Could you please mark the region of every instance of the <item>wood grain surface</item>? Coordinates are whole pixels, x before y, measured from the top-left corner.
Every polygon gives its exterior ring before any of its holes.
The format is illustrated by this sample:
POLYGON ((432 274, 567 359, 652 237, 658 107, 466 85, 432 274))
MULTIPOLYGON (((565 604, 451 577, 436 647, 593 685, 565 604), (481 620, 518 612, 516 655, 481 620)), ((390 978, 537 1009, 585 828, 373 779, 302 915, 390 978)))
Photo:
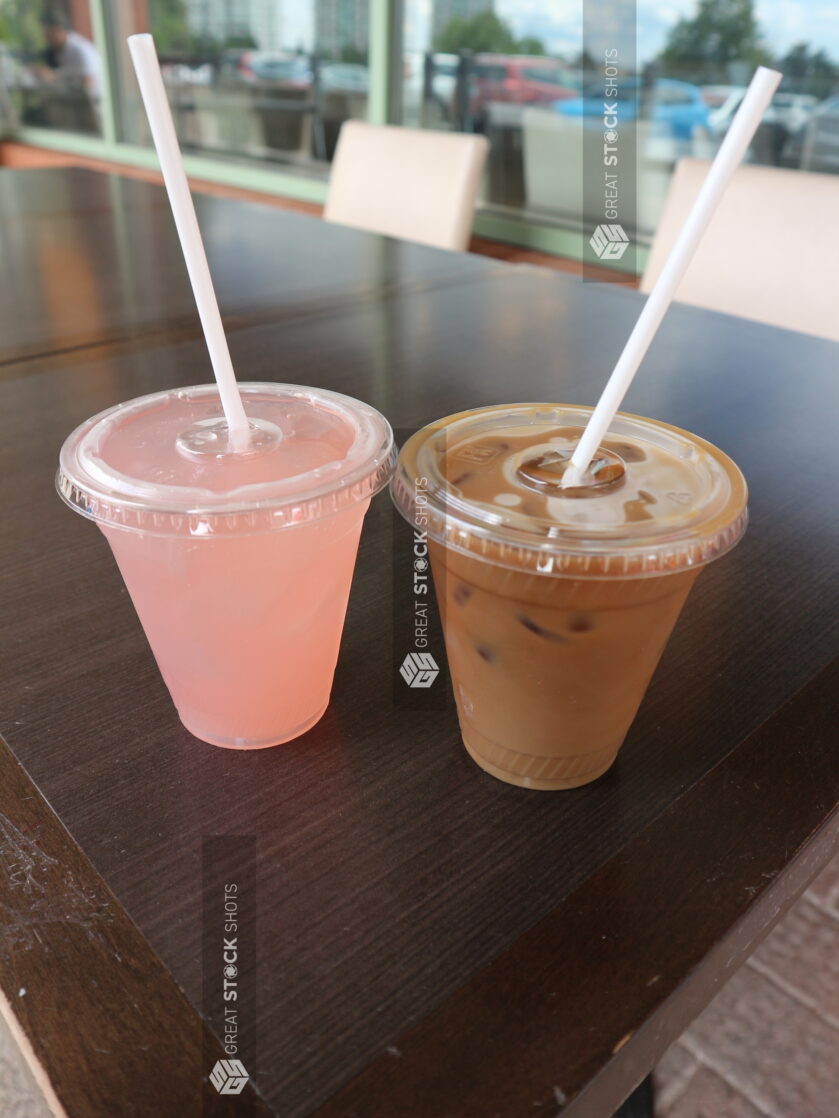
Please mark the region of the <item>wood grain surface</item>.
MULTIPOLYGON (((0 306, 0 365, 26 357, 92 345, 131 335, 200 335, 200 327, 167 199, 161 187, 127 178, 74 168, 62 170, 0 171, 0 259, 6 281, 0 306)), ((419 289, 434 280, 445 282, 479 273, 487 264, 468 254, 443 253, 405 242, 366 237, 308 216, 197 194, 194 200, 221 309, 229 329, 253 321, 280 321, 324 312, 349 300, 381 297, 393 285, 419 289)))
MULTIPOLYGON (((332 701, 322 722, 302 738, 278 749, 235 755, 197 742, 180 726, 100 532, 61 506, 52 488, 59 445, 73 427, 94 412, 135 395, 210 378, 204 346, 182 323, 188 304, 170 229, 148 252, 147 269, 159 277, 143 331, 124 290, 99 346, 95 326, 80 318, 73 349, 63 327, 18 335, 28 352, 0 371, 0 455, 5 483, 1 538, 0 731, 51 808, 198 1013, 201 1002, 201 842, 209 834, 257 835, 259 931, 256 1085, 276 1115, 500 1115, 538 1113, 562 1095, 573 1118, 605 1118, 732 969, 728 959, 741 960, 830 854, 837 800, 835 673, 839 592, 835 481, 839 458, 834 426, 839 348, 832 343, 686 307, 672 308, 625 407, 689 428, 731 453, 750 481, 751 525, 742 545, 700 577, 614 770, 591 787, 549 796, 506 786, 481 773, 463 752, 452 707, 408 715, 393 703, 393 680, 411 619, 389 590, 393 531, 401 531, 384 496, 374 501, 365 526, 332 701), (805 474, 788 468, 796 446, 808 448, 805 474)), ((293 285, 279 256, 271 302, 240 284, 259 271, 262 248, 251 238, 238 256, 218 241, 213 271, 242 312, 230 346, 240 378, 325 385, 366 399, 404 430, 464 407, 517 398, 593 402, 643 302, 632 291, 416 248, 220 200, 218 227, 287 230, 298 273, 293 285), (311 258, 297 223, 313 227, 311 258), (337 272, 325 266, 334 237, 337 272)), ((162 204, 162 195, 135 183, 97 220, 139 229, 162 204)))
POLYGON ((39 1080, 47 1068, 51 1073, 45 1089, 48 1104, 62 1115, 182 1115, 186 1118, 243 1115, 260 1118, 272 1113, 250 1085, 239 1098, 218 1095, 207 1078, 215 1059, 225 1058, 220 1042, 209 1034, 178 986, 31 783, 4 743, 0 740, 0 784, 3 809, 0 813, 0 984, 29 1054, 34 1056, 39 1080))
POLYGON ((597 871, 568 899, 418 1024, 410 1029, 316 1113, 318 1118, 350 1118, 377 1114, 482 1116, 493 1113, 524 1114, 527 1106, 572 1118, 611 1114, 661 1055, 663 1037, 679 1036, 839 848, 839 819, 833 809, 839 795, 839 756, 834 709, 822 700, 826 690, 839 687, 839 667, 834 663, 789 702, 771 724, 767 723, 597 871))

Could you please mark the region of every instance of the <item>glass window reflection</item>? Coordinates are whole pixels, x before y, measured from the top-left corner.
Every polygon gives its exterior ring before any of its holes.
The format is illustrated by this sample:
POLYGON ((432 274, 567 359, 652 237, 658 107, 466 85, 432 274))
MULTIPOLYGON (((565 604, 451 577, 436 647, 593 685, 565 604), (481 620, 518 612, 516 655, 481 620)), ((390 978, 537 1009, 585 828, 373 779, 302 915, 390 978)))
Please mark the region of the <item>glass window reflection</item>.
POLYGON ((101 133, 102 60, 93 38, 88 0, 69 0, 46 5, 28 0, 0 0, 0 114, 8 119, 7 125, 31 126, 95 135, 101 133))
POLYGON ((149 145, 150 139, 125 43, 127 35, 148 30, 154 35, 180 142, 187 151, 305 166, 330 162, 341 125, 346 119, 366 119, 368 94, 368 0, 298 0, 294 3, 280 3, 275 0, 230 0, 224 4, 207 0, 149 0, 108 7, 109 29, 118 66, 118 116, 122 140, 149 145))
MULTIPOLYGON (((484 132, 492 143, 481 205, 488 212, 566 228, 579 228, 599 200, 583 196, 583 138, 603 128, 603 84, 598 63, 583 40, 582 0, 547 6, 524 0, 405 0, 400 119, 409 126, 484 132)), ((814 24, 813 0, 685 0, 677 5, 657 0, 638 0, 632 48, 637 40, 637 69, 624 74, 615 98, 637 150, 637 239, 642 243, 652 240, 676 162, 684 156, 712 159, 727 131, 757 64, 780 68, 785 76, 746 158, 753 163, 824 172, 839 173, 839 25, 827 18, 832 4, 815 0, 823 18, 814 24)), ((618 0, 585 0, 590 12, 619 10, 618 0)))

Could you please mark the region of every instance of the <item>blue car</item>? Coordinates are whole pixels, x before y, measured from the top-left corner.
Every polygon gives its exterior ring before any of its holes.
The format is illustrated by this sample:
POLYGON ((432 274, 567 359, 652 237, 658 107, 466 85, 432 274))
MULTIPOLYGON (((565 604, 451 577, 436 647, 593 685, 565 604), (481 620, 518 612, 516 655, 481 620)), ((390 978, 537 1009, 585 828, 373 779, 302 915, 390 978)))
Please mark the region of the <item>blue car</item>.
MULTIPOLYGON (((689 140, 695 135, 697 129, 709 130, 709 111, 702 99, 698 87, 686 82, 670 79, 657 79, 654 84, 650 119, 659 124, 674 138, 689 140)), ((585 123, 602 123, 604 112, 604 83, 589 85, 581 98, 560 100, 553 103, 554 110, 564 115, 582 117, 585 123)), ((617 99, 619 122, 635 119, 639 81, 637 77, 619 82, 617 99)))

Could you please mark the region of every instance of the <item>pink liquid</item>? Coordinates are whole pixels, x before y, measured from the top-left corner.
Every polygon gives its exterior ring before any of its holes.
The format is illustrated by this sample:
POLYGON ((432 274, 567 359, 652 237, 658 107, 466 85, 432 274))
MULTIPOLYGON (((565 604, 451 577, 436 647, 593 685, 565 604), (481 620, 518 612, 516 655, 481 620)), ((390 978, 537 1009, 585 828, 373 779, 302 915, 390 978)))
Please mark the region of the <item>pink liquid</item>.
POLYGON ((213 744, 236 748, 256 748, 284 742, 303 732, 319 719, 328 703, 364 513, 369 502, 362 502, 329 518, 260 534, 201 538, 156 536, 102 525, 162 674, 184 725, 196 736, 213 744))
POLYGON ((383 417, 359 401, 320 389, 269 383, 240 385, 251 431, 246 446, 232 449, 214 386, 195 386, 141 397, 97 415, 68 436, 60 455, 59 492, 71 507, 95 520, 107 538, 165 682, 184 725, 196 736, 216 745, 242 749, 280 744, 301 734, 319 719, 328 703, 363 519, 372 495, 388 481, 393 463, 392 433, 383 417))
MULTIPOLYGON (((211 743, 234 748, 257 748, 288 741, 318 721, 328 703, 362 523, 368 502, 357 503, 335 515, 255 532, 245 520, 212 519, 212 532, 196 524, 158 534, 102 525, 181 721, 193 734, 211 743)), ((129 476, 152 476, 155 484, 197 484, 219 494, 243 493, 255 486, 307 474, 343 456, 353 437, 346 422, 302 407, 277 416, 269 400, 268 414, 288 423, 285 438, 252 455, 183 454, 176 443, 186 424, 180 407, 167 403, 116 429, 106 449, 111 466, 129 476)), ((211 398, 202 405, 210 416, 215 406, 211 398)), ((259 415, 261 406, 251 402, 251 415, 259 415)))

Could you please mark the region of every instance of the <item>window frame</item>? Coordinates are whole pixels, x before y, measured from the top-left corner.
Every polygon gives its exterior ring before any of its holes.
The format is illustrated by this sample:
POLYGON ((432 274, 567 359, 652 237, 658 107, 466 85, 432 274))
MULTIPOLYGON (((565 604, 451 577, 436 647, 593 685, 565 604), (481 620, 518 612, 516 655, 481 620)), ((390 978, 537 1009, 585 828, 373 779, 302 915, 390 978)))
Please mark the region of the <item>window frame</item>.
MULTIPOLYGON (((118 140, 115 62, 108 40, 105 10, 107 0, 89 0, 93 40, 102 60, 102 138, 37 127, 20 127, 12 137, 24 144, 150 170, 160 169, 154 149, 118 140)), ((377 124, 398 123, 401 116, 401 73, 403 10, 402 0, 370 0, 368 33, 369 51, 368 122, 377 124)), ((311 203, 324 205, 328 191, 328 176, 311 171, 291 171, 273 166, 227 161, 216 156, 184 154, 184 166, 189 177, 311 203)), ((473 235, 527 249, 576 260, 582 260, 581 232, 512 212, 506 213, 490 207, 476 212, 473 224, 473 235)), ((649 249, 637 246, 637 267, 643 268, 649 249)), ((619 273, 627 268, 616 261, 610 265, 619 273)))

